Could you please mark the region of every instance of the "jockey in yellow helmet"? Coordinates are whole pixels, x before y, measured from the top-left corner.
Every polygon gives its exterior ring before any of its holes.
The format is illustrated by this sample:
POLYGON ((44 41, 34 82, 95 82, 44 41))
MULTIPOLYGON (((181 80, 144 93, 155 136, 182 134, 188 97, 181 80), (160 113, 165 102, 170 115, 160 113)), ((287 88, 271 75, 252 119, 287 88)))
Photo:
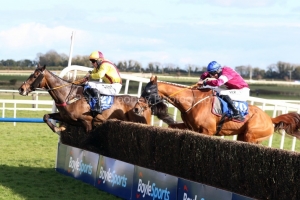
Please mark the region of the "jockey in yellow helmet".
POLYGON ((99 51, 95 51, 90 54, 89 59, 91 61, 93 68, 94 66, 93 70, 86 74, 85 78, 88 80, 91 78, 92 79, 100 80, 100 79, 104 82, 94 81, 90 81, 86 83, 92 88, 89 92, 93 97, 97 97, 99 100, 98 99, 98 104, 95 109, 96 112, 101 113, 101 103, 100 98, 101 94, 108 95, 118 95, 122 87, 122 80, 120 76, 119 72, 117 68, 113 63, 108 60, 104 58, 103 54, 99 51))

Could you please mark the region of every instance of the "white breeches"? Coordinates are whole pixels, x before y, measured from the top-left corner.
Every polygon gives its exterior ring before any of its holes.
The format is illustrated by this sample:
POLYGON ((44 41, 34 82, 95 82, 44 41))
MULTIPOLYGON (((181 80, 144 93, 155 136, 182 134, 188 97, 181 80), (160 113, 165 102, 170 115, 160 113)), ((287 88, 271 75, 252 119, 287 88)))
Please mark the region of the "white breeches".
POLYGON ((88 82, 88 84, 91 88, 95 88, 101 93, 99 94, 110 95, 115 95, 119 94, 120 91, 122 87, 122 84, 118 83, 108 84, 100 82, 88 82))
POLYGON ((216 91, 221 95, 228 95, 232 100, 243 101, 247 101, 250 95, 250 90, 249 88, 235 89, 231 89, 229 90, 221 88, 215 88, 216 91))

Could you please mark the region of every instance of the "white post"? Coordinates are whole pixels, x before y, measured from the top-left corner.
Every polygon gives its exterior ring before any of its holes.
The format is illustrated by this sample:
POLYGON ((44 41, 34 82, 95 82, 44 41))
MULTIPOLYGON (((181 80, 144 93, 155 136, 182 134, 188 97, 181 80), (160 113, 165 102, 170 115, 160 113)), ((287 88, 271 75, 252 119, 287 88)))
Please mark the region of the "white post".
POLYGON ((282 135, 281 137, 280 148, 281 149, 283 149, 284 145, 285 133, 286 133, 284 129, 283 129, 279 131, 282 135))
POLYGON ((71 39, 70 53, 69 56, 68 67, 72 66, 71 65, 72 56, 73 48, 73 43, 75 35, 75 32, 72 32, 71 39))
POLYGON ((127 79, 126 82, 125 87, 124 94, 128 94, 129 83, 129 79, 127 79))

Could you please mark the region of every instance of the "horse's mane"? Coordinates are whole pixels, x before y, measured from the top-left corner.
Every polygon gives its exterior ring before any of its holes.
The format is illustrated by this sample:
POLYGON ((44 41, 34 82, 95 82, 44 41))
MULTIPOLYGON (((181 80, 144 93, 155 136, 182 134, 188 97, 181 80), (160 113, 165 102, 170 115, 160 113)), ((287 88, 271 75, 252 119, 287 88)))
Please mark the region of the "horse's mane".
POLYGON ((164 83, 170 85, 178 86, 179 87, 183 88, 187 88, 190 86, 180 84, 174 83, 163 81, 159 81, 157 82, 164 83))
POLYGON ((46 69, 51 75, 63 81, 70 83, 72 83, 72 81, 68 80, 66 80, 62 78, 50 71, 46 69))

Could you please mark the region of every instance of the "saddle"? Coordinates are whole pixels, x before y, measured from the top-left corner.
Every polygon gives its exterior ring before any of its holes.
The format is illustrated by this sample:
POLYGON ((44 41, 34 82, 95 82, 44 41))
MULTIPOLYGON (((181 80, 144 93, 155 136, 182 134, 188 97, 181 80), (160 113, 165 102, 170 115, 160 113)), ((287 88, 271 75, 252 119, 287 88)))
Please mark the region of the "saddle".
MULTIPOLYGON (((231 108, 229 108, 227 102, 226 102, 221 98, 218 96, 214 96, 214 98, 212 108, 212 113, 218 116, 224 116, 230 119, 232 119, 232 121, 239 122, 244 122, 244 120, 242 121, 237 120, 232 118, 233 112, 231 108)), ((240 114, 244 117, 248 114, 248 103, 245 101, 235 101, 233 100, 234 103, 236 108, 239 110, 240 114)))
MULTIPOLYGON (((101 94, 100 98, 101 104, 101 110, 103 111, 109 109, 113 105, 114 101, 114 96, 110 95, 105 95, 101 94)), ((98 98, 91 95, 90 93, 86 92, 85 92, 87 88, 90 88, 90 86, 85 84, 83 93, 86 99, 90 106, 92 112, 93 110, 94 112, 97 102, 98 102, 98 98)))

